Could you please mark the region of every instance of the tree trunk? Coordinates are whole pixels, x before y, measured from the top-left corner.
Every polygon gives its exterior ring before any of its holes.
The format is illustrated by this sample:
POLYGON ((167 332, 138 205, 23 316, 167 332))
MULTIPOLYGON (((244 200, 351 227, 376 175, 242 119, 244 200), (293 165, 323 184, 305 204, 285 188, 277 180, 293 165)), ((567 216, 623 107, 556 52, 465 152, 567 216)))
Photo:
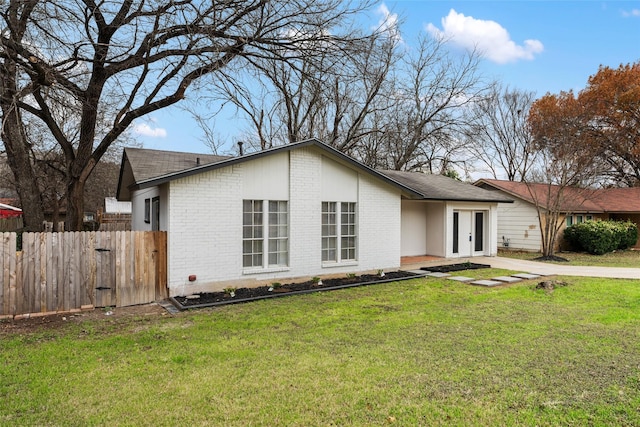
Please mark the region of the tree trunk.
POLYGON ((84 205, 84 192, 85 182, 84 180, 76 178, 69 181, 67 188, 67 207, 65 225, 65 229, 68 231, 83 231, 84 205))
POLYGON ((17 193, 20 199, 23 212, 24 231, 41 231, 44 220, 44 214, 41 197, 36 178, 30 159, 26 136, 22 127, 23 125, 16 108, 11 105, 3 104, 2 109, 3 113, 2 138, 7 155, 7 160, 13 174, 17 193))
POLYGON ((59 226, 60 213, 59 215, 60 207, 60 201, 57 196, 54 195, 53 201, 52 212, 52 231, 55 232, 60 232, 65 230, 59 230, 58 224, 59 226))

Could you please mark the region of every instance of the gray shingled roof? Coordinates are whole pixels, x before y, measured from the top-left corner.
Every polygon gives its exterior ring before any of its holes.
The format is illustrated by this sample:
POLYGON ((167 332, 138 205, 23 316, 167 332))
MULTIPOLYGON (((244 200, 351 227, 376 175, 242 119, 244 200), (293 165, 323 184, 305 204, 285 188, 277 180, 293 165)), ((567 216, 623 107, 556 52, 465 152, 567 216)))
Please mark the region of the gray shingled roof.
POLYGON ((131 194, 130 195, 129 185, 156 177, 194 168, 198 166, 198 162, 202 165, 220 162, 228 158, 227 156, 223 156, 148 149, 132 148, 125 148, 123 155, 120 171, 117 193, 118 200, 130 200, 131 194))
POLYGON ((208 154, 202 154, 134 148, 126 148, 125 153, 134 173, 134 181, 138 182, 175 172, 192 168, 198 166, 198 158, 201 165, 218 162, 229 158, 229 156, 223 156, 208 154))
POLYGON ((414 199, 486 202, 513 202, 511 200, 487 190, 443 176, 415 172, 383 171, 374 170, 315 139, 312 139, 238 157, 234 157, 133 148, 125 148, 118 187, 118 200, 130 200, 130 189, 132 185, 141 188, 160 184, 177 178, 244 161, 299 147, 314 146, 329 152, 395 186, 400 187, 407 196, 414 199))
POLYGON ((421 196, 416 191, 398 182, 363 164, 316 139, 310 139, 304 141, 284 145, 238 157, 230 157, 141 149, 125 149, 122 161, 117 193, 118 200, 130 200, 131 195, 130 191, 135 188, 139 189, 162 184, 169 181, 250 160, 302 147, 315 147, 324 151, 383 181, 400 189, 408 197, 415 198, 421 196), (200 165, 196 164, 196 157, 200 157, 200 165))
POLYGON ((459 201, 482 202, 505 202, 510 203, 514 200, 499 195, 494 192, 482 189, 471 184, 462 182, 442 175, 429 174, 418 172, 409 172, 385 170, 380 172, 390 178, 422 194, 425 200, 442 200, 459 201))

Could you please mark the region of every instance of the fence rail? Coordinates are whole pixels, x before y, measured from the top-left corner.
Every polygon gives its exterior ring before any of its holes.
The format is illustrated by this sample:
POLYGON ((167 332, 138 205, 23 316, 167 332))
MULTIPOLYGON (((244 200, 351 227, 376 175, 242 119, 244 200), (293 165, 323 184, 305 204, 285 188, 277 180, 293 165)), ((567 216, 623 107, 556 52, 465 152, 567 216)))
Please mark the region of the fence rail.
POLYGON ((0 256, 0 318, 39 313, 68 312, 90 307, 120 307, 147 303, 168 297, 167 285, 166 232, 99 231, 95 232, 30 233, 22 234, 22 251, 16 252, 16 233, 1 233, 0 256))

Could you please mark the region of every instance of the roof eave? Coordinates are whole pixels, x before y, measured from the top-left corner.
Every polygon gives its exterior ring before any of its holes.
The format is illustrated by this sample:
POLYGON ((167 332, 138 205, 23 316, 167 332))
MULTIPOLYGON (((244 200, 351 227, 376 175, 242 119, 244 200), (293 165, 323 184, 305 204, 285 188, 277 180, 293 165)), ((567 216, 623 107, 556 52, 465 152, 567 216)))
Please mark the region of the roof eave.
POLYGON ((378 172, 317 139, 313 138, 303 141, 280 146, 265 150, 223 160, 219 162, 211 163, 180 171, 167 174, 137 182, 127 188, 131 191, 157 186, 179 178, 189 177, 204 172, 214 170, 267 156, 276 152, 284 152, 303 147, 314 146, 326 151, 357 168, 365 171, 383 181, 393 186, 398 188, 405 194, 415 198, 423 198, 422 194, 378 172))
POLYGON ((462 202, 485 203, 514 203, 514 201, 509 199, 481 199, 459 198, 444 198, 440 197, 436 198, 427 197, 423 197, 422 201, 423 200, 432 201, 445 201, 462 202))

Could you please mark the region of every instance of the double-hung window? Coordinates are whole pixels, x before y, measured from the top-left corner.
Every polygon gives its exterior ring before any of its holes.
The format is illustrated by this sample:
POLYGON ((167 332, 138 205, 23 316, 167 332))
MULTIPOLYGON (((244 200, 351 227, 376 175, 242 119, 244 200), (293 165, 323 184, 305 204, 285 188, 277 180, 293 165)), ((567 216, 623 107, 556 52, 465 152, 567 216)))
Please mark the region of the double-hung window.
POLYGON ((288 266, 288 201, 243 200, 243 268, 279 267, 288 266))
POLYGON ((357 228, 356 203, 350 202, 322 202, 322 237, 322 261, 328 263, 332 262, 355 261, 357 258, 357 228))

